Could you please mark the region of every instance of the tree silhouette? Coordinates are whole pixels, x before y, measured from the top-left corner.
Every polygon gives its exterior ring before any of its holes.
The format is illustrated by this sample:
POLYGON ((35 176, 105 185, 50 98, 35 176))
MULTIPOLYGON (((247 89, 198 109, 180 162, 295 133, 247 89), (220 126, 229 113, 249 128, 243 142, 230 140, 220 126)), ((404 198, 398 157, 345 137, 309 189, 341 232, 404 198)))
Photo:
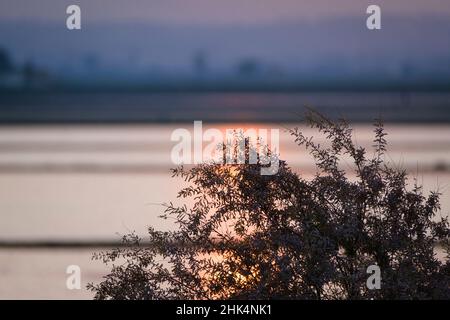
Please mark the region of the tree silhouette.
POLYGON ((9 55, 7 51, 4 49, 0 47, 0 75, 9 73, 14 70, 13 64, 9 55))
POLYGON ((123 238, 128 247, 99 254, 95 257, 113 265, 111 272, 98 284, 88 286, 95 294, 96 299, 398 299, 450 299, 449 224, 446 218, 439 218, 439 194, 434 192, 425 197, 416 182, 409 188, 406 172, 388 166, 384 160, 387 145, 382 124, 376 122, 374 133, 374 157, 368 157, 365 149, 356 145, 352 139, 352 130, 345 121, 333 122, 314 112, 307 114, 308 123, 327 137, 329 143, 325 147, 320 145, 297 129, 289 130, 299 146, 304 146, 315 159, 318 172, 313 179, 305 180, 281 161, 278 174, 271 176, 260 175, 261 164, 226 165, 202 164, 188 170, 181 168, 173 169, 174 176, 184 178, 190 185, 178 192, 181 199, 193 199, 193 207, 168 205, 162 218, 174 218, 178 229, 168 232, 161 232, 149 227, 149 247, 133 234, 123 238), (381 270, 381 289, 369 290, 366 285, 367 267, 376 264, 381 270), (446 246, 447 258, 443 261, 437 259, 435 253, 437 242, 446 246), (343 156, 350 156, 353 166, 345 171, 341 163, 343 156), (351 169, 356 175, 356 179, 348 178, 351 169))

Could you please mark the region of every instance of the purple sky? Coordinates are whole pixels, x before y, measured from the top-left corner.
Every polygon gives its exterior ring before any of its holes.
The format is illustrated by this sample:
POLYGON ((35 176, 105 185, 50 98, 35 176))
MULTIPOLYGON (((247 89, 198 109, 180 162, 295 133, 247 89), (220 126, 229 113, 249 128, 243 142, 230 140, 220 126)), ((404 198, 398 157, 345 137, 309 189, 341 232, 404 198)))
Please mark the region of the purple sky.
POLYGON ((390 15, 424 15, 435 14, 450 16, 450 0, 324 0, 109 0, 105 1, 99 0, 1 0, 0 5, 0 19, 5 20, 15 19, 52 20, 65 19, 65 7, 70 4, 80 4, 84 17, 90 21, 128 21, 133 20, 152 22, 202 24, 264 24, 282 20, 317 19, 328 17, 355 15, 364 15, 366 7, 370 4, 377 4, 381 6, 383 14, 390 15))

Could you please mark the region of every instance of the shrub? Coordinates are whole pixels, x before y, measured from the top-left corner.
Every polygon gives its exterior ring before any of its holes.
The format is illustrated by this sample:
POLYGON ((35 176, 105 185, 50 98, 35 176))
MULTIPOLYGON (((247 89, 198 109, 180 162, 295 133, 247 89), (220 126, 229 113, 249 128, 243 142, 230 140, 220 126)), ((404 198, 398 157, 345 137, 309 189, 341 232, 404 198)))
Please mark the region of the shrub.
POLYGON ((304 146, 315 159, 317 172, 314 178, 306 180, 291 170, 282 160, 278 174, 271 176, 260 175, 260 164, 228 165, 202 164, 187 170, 182 167, 173 170, 174 176, 184 178, 190 185, 179 192, 179 198, 193 199, 193 207, 166 205, 164 218, 174 217, 178 229, 168 232, 162 232, 149 228, 150 246, 144 245, 136 235, 124 237, 128 247, 100 254, 96 257, 110 263, 122 259, 98 285, 88 285, 95 293, 95 299, 381 299, 450 299, 449 224, 446 218, 439 218, 439 194, 434 192, 425 197, 416 181, 409 187, 405 171, 389 167, 384 160, 387 144, 382 123, 376 122, 374 132, 374 157, 368 157, 365 149, 356 145, 352 139, 352 130, 344 120, 333 122, 314 112, 308 112, 307 117, 308 124, 326 137, 330 145, 320 146, 296 128, 289 131, 299 146, 304 146), (366 287, 367 269, 369 265, 378 265, 381 271, 381 289, 371 291, 366 287), (437 259, 435 253, 437 242, 446 245, 447 256, 444 261, 437 259), (350 157, 353 163, 350 169, 343 170, 342 157, 350 157), (356 174, 356 179, 349 179, 349 170, 356 174))

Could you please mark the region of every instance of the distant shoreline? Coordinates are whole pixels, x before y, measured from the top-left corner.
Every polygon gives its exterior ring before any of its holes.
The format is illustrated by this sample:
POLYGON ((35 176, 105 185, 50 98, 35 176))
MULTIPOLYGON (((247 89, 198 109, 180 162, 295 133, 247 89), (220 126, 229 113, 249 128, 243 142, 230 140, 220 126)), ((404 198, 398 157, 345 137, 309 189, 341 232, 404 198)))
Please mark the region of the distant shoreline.
POLYGON ((373 123, 374 119, 380 118, 386 123, 407 123, 450 124, 450 87, 448 91, 331 91, 208 91, 125 91, 38 91, 0 92, 0 125, 98 124, 154 124, 191 123, 196 120, 212 123, 270 123, 281 122, 286 123, 301 122, 306 107, 310 107, 332 119, 344 118, 353 123, 373 123))
MULTIPOLYGON (((135 245, 131 245, 118 241, 98 241, 94 240, 90 241, 81 241, 69 240, 65 241, 55 240, 31 240, 27 241, 0 241, 0 250, 5 249, 80 249, 87 248, 85 249, 96 248, 114 248, 135 247, 135 245)), ((140 242, 139 247, 150 247, 153 245, 149 242, 140 242)), ((437 242, 436 247, 441 248, 443 244, 437 242)))
POLYGON ((159 85, 160 84, 136 84, 86 85, 75 83, 69 83, 62 85, 43 87, 0 87, 0 95, 38 93, 47 94, 51 93, 55 94, 86 93, 107 93, 112 94, 135 93, 165 93, 178 94, 201 93, 294 93, 317 92, 359 92, 366 93, 415 92, 450 92, 450 81, 438 81, 435 83, 427 83, 421 82, 410 84, 406 84, 386 81, 383 83, 379 82, 374 84, 361 82, 360 83, 344 81, 327 83, 309 83, 305 82, 295 83, 252 83, 214 83, 210 84, 206 81, 197 81, 193 80, 186 82, 177 82, 159 85))
MULTIPOLYGON (((31 240, 27 241, 0 241, 0 249, 60 249, 58 248, 67 249, 97 248, 108 248, 131 247, 127 244, 119 241, 98 241, 94 240, 88 241, 74 241, 70 240, 66 241, 54 240, 56 241, 48 240, 31 240)), ((144 247, 151 246, 151 244, 147 242, 143 242, 139 245, 144 247)))

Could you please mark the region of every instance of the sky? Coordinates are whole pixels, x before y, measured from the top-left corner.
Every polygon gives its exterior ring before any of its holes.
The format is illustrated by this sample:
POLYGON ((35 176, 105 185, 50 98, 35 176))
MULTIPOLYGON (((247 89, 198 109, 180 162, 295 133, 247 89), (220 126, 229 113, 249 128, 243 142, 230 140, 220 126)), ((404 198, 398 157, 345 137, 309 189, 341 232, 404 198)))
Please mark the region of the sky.
POLYGON ((1 0, 0 5, 0 20, 33 20, 56 21, 65 19, 65 8, 71 4, 81 5, 82 13, 87 21, 96 21, 121 22, 138 21, 179 24, 265 24, 287 20, 297 20, 306 19, 313 20, 331 17, 364 15, 368 4, 376 4, 380 6, 383 14, 408 16, 421 15, 439 15, 450 16, 450 0, 311 0, 109 0, 105 1, 101 0, 1 0))
POLYGON ((447 65, 450 58, 450 0, 77 0, 0 0, 0 47, 5 47, 18 65, 30 61, 55 72, 67 73, 71 70, 92 69, 92 63, 101 71, 108 70, 144 73, 162 70, 177 73, 181 70, 192 72, 192 57, 199 51, 206 52, 211 70, 232 72, 238 62, 245 58, 257 58, 272 70, 287 70, 298 73, 310 70, 314 73, 340 74, 344 71, 358 73, 378 71, 400 73, 411 66, 423 73, 443 70, 450 73, 443 65, 447 65), (72 4, 80 4, 82 16, 82 31, 69 32, 66 27, 66 7, 72 4), (374 32, 368 31, 365 24, 367 5, 378 4, 382 11, 382 29, 374 32))

